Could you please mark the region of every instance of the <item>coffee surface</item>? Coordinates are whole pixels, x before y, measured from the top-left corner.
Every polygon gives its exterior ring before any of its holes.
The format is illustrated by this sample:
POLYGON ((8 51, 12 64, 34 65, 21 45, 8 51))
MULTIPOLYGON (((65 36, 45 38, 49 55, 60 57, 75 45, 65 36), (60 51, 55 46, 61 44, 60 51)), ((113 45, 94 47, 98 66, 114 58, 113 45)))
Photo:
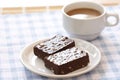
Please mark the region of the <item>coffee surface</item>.
POLYGON ((85 8, 77 8, 79 9, 74 9, 67 12, 68 15, 74 18, 81 19, 85 19, 94 18, 101 15, 102 14, 98 11, 93 9, 85 8))

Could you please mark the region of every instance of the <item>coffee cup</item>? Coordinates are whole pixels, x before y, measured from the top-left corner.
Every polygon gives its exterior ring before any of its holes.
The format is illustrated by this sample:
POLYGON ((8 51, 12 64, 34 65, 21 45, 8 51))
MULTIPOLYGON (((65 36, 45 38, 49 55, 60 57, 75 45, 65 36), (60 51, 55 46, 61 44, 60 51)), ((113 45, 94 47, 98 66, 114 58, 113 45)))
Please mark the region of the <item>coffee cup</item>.
POLYGON ((62 10, 63 20, 63 26, 66 32, 72 37, 78 38, 91 41, 92 40, 96 39, 101 33, 104 29, 106 27, 111 27, 117 25, 119 21, 119 17, 118 14, 114 13, 107 13, 107 11, 106 11, 104 6, 102 4, 94 2, 86 1, 80 1, 78 2, 73 2, 64 6, 63 6, 62 10), (109 20, 107 20, 111 17, 114 17, 116 19, 114 23, 113 23, 109 20))

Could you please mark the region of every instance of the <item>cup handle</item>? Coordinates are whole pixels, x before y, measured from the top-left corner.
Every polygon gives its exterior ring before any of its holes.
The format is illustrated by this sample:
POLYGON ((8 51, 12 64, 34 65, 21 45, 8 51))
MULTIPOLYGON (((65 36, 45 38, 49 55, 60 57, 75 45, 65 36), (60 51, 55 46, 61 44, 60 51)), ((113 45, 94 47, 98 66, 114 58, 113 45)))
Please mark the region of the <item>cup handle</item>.
POLYGON ((119 22, 119 15, 115 13, 106 13, 106 26, 112 27, 113 26, 117 25, 119 22), (111 17, 112 17, 116 20, 115 21, 113 24, 112 21, 109 20, 110 16, 111 17))

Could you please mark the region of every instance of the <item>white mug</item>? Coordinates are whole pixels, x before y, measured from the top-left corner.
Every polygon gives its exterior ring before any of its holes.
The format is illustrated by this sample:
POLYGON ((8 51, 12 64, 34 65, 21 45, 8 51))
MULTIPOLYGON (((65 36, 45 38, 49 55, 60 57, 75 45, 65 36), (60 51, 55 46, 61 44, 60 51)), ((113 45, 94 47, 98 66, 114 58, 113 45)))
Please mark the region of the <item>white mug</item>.
POLYGON ((117 25, 119 21, 119 17, 118 14, 114 13, 110 14, 110 13, 108 14, 105 9, 104 6, 98 3, 86 1, 81 1, 77 2, 74 2, 66 5, 62 8, 63 22, 63 26, 67 33, 72 37, 80 38, 86 40, 93 40, 97 38, 106 26, 113 26, 117 25), (74 9, 78 9, 79 8, 87 8, 96 10, 100 12, 101 13, 100 15, 93 18, 84 19, 80 18, 82 19, 75 18, 67 14, 67 12, 74 9), (108 22, 108 18, 111 16, 113 17, 117 20, 116 21, 113 25, 109 20, 108 22))

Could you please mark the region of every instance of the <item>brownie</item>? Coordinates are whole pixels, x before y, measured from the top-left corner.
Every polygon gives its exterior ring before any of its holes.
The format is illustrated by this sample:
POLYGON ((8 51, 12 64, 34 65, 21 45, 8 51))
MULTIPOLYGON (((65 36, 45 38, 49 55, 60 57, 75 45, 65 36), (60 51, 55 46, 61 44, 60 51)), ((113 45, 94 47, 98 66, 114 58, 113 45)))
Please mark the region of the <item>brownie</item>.
POLYGON ((44 60, 44 57, 48 56, 57 52, 64 50, 68 48, 74 47, 75 45, 75 44, 74 40, 70 39, 67 37, 60 35, 55 35, 55 36, 47 40, 37 44, 38 45, 35 45, 33 50, 35 55, 43 60, 44 60))
POLYGON ((84 67, 88 65, 89 61, 89 57, 88 52, 81 50, 75 47, 71 47, 73 48, 70 48, 60 52, 54 54, 46 57, 45 58, 44 63, 45 61, 45 66, 49 69, 55 74, 61 75, 69 73, 76 70, 84 67))

